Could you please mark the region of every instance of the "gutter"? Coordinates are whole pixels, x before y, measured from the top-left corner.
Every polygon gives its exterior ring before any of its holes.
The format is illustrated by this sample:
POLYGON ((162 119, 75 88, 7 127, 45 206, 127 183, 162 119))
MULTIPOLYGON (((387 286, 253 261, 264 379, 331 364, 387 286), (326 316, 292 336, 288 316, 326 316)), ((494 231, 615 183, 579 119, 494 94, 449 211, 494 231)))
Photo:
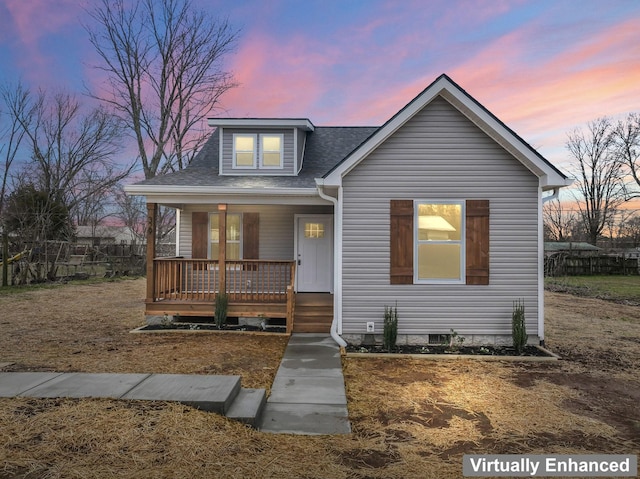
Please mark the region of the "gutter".
MULTIPOLYGON (((341 260, 342 252, 341 243, 339 239, 342 232, 342 216, 339 205, 339 200, 324 193, 322 186, 317 183, 317 189, 318 193, 321 198, 331 202, 334 206, 334 216, 335 220, 334 233, 334 313, 330 329, 331 338, 341 347, 346 347, 347 343, 344 340, 338 333, 338 316, 341 316, 341 311, 342 290, 340 281, 336 279, 342 276, 339 267, 341 260)), ((339 197, 342 187, 338 187, 338 193, 339 197)))

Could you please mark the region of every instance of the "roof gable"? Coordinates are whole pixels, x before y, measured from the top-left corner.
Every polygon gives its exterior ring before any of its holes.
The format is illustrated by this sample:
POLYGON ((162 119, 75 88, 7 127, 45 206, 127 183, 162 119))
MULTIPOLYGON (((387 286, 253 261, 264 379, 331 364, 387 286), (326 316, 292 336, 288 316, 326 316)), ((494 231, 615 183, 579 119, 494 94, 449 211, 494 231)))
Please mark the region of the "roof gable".
POLYGON ((528 169, 538 177, 543 188, 548 189, 565 186, 570 182, 565 175, 558 170, 526 142, 454 82, 444 73, 339 163, 316 182, 327 186, 339 186, 346 175, 367 156, 407 122, 436 98, 440 96, 446 100, 495 141, 516 158, 528 169))

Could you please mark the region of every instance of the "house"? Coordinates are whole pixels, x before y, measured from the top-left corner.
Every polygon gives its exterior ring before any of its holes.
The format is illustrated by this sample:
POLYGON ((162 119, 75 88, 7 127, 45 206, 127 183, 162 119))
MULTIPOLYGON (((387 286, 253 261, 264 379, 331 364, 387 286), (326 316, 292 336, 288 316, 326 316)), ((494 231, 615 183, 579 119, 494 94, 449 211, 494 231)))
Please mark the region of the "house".
POLYGON ((149 250, 146 314, 212 314, 215 294, 223 284, 230 299, 229 314, 287 318, 288 331, 313 331, 331 328, 332 336, 341 344, 381 338, 384 307, 398 304, 398 343, 425 343, 453 330, 473 344, 510 343, 513 301, 524 299, 529 342, 544 341, 543 256, 542 202, 553 197, 571 181, 447 76, 443 74, 381 127, 318 127, 306 118, 211 118, 209 123, 216 131, 188 168, 127 187, 128 194, 146 196, 152 236, 156 205, 163 204, 177 209, 177 258, 159 259, 149 250))
POLYGON ((130 244, 134 243, 136 237, 134 233, 129 227, 121 226, 94 225, 96 226, 76 226, 76 243, 79 245, 98 246, 103 245, 126 244, 130 244))

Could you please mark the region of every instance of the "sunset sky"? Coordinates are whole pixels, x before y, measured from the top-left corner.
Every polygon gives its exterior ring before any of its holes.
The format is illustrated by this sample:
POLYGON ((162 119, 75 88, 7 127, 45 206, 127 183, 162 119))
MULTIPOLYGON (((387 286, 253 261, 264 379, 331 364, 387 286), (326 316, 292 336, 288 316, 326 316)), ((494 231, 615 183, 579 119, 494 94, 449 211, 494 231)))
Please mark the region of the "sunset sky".
MULTIPOLYGON (((194 0, 196 6, 228 18, 241 32, 236 52, 227 58, 226 64, 241 85, 223 98, 226 116, 307 117, 316 125, 380 125, 444 72, 560 168, 568 170, 565 145, 567 133, 602 115, 620 118, 630 111, 640 112, 640 1, 636 0, 513 0, 414 0, 324 1, 194 0)), ((84 9, 91 6, 90 0, 0 0, 0 82, 22 80, 32 87, 59 87, 78 92, 103 80, 99 71, 92 67, 98 60, 82 24, 90 21, 84 9)))

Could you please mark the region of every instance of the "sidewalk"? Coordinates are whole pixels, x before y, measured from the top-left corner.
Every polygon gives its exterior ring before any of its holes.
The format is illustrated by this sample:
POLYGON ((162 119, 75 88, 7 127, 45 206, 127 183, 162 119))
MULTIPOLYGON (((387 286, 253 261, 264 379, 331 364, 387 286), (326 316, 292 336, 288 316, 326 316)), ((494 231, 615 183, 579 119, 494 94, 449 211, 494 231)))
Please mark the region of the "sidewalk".
POLYGON ((266 432, 310 435, 333 434, 347 434, 351 432, 348 416, 346 396, 339 347, 328 334, 309 334, 295 333, 291 337, 272 386, 271 393, 263 413, 259 429, 266 432))
POLYGON ((242 389, 240 376, 157 374, 66 373, 54 372, 0 372, 0 397, 58 398, 106 398, 132 400, 176 401, 204 410, 218 413, 243 422, 266 432, 309 435, 346 434, 351 433, 339 347, 328 334, 296 334, 291 335, 271 390, 271 395, 265 405, 265 389, 242 389))

